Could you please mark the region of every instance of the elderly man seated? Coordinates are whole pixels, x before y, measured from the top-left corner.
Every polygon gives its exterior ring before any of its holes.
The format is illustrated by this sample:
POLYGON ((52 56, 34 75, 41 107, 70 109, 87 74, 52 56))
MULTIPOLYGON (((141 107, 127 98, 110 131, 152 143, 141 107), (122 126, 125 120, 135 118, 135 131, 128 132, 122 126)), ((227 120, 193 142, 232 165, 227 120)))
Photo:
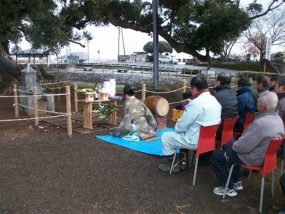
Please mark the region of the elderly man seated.
POLYGON ((234 169, 231 182, 228 189, 225 189, 227 178, 229 173, 228 170, 233 164, 261 165, 263 162, 270 138, 279 137, 284 136, 284 128, 282 120, 279 115, 275 111, 278 100, 277 95, 273 92, 268 91, 261 94, 258 100, 257 107, 260 113, 254 120, 237 141, 230 141, 225 147, 224 151, 217 150, 212 156, 211 161, 220 186, 213 189, 214 194, 221 196, 225 193, 229 196, 236 196, 238 190, 242 190, 243 186, 239 180, 239 174, 240 170, 238 165, 234 169))
MULTIPOLYGON (((221 106, 214 96, 211 95, 208 89, 208 84, 206 80, 203 76, 198 76, 193 78, 190 83, 191 86, 192 100, 186 107, 184 112, 182 116, 178 121, 175 126, 175 132, 167 132, 162 135, 163 152, 165 156, 173 155, 177 148, 185 148, 193 150, 197 149, 200 127, 203 126, 209 126, 219 124, 221 120, 221 106)), ((160 164, 159 167, 162 171, 166 171, 166 172, 170 170, 170 163, 168 164, 160 164)))

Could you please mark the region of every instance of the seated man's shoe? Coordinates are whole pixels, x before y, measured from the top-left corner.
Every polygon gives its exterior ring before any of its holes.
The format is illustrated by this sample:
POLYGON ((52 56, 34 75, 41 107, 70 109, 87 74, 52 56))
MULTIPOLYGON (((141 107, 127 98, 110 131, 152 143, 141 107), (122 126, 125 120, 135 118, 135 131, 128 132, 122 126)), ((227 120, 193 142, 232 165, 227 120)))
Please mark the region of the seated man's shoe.
POLYGON ((241 181, 237 181, 239 182, 233 183, 233 187, 236 191, 240 191, 244 189, 241 181))
POLYGON ((233 197, 237 196, 237 193, 235 189, 233 188, 231 189, 227 188, 227 189, 224 187, 215 187, 213 191, 214 194, 221 196, 223 196, 224 192, 227 196, 233 197))
POLYGON ((171 165, 167 163, 161 163, 163 164, 159 164, 158 167, 161 171, 165 172, 169 172, 171 167, 171 165))
POLYGON ((180 162, 180 170, 184 171, 188 168, 187 165, 189 164, 187 159, 185 158, 186 159, 182 159, 180 162))
MULTIPOLYGON (((164 172, 168 172, 169 174, 171 167, 171 163, 161 163, 163 164, 159 164, 158 168, 162 171, 164 172)), ((180 171, 179 162, 180 161, 176 161, 174 164, 173 169, 173 171, 171 172, 176 173, 180 171)))

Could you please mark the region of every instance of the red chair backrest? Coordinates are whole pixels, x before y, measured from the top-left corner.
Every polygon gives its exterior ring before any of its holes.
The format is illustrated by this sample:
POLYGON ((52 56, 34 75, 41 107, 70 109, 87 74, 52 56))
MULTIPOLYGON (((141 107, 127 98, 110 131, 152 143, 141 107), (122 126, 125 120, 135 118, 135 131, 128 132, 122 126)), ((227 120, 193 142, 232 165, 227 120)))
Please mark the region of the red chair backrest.
POLYGON ((277 152, 280 147, 280 146, 283 142, 284 138, 280 138, 282 139, 271 139, 268 146, 266 154, 264 160, 261 172, 262 176, 265 177, 265 176, 276 168, 277 156, 277 152))
POLYGON ((255 114, 254 112, 247 112, 245 118, 243 127, 243 131, 247 128, 252 121, 253 121, 255 114))
POLYGON ((222 148, 224 144, 228 143, 229 141, 233 139, 234 129, 234 127, 238 119, 238 117, 233 117, 235 118, 224 118, 223 121, 222 135, 221 139, 220 148, 222 148))
POLYGON ((200 128, 200 132, 199 136, 198 145, 196 153, 196 155, 198 158, 200 154, 206 153, 212 151, 214 151, 216 146, 216 142, 215 137, 216 139, 216 134, 219 124, 211 126, 203 127, 205 126, 202 126, 200 128))

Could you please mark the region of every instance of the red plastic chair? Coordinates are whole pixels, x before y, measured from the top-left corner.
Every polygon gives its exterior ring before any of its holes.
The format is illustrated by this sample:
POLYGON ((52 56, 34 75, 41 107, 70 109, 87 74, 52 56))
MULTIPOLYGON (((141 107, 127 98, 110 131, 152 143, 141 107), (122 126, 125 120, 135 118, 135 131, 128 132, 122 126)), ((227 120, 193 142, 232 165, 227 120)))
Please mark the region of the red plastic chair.
MULTIPOLYGON (((251 122, 254 120, 255 112, 247 112, 245 118, 243 126, 243 131, 247 129, 251 122)), ((242 134, 242 132, 236 132, 233 134, 237 137, 240 137, 242 134)))
MULTIPOLYGON (((223 123, 222 134, 220 142, 220 148, 222 151, 223 146, 231 140, 233 139, 234 135, 234 127, 238 119, 238 117, 233 117, 235 118, 225 118, 223 119, 223 123)), ((218 140, 217 143, 219 142, 218 140)))
MULTIPOLYGON (((264 188, 264 184, 265 176, 272 172, 272 198, 274 194, 274 171, 276 167, 277 157, 277 152, 283 142, 284 137, 280 139, 271 139, 268 146, 265 156, 263 164, 260 166, 252 166, 244 164, 240 164, 241 167, 247 169, 252 170, 259 171, 262 177, 261 188, 260 199, 259 212, 262 213, 263 199, 264 188)), ((226 185, 226 190, 228 188, 233 169, 235 165, 232 165, 230 169, 230 170, 226 185)), ((224 199, 226 195, 225 192, 223 196, 224 199)))
MULTIPOLYGON (((198 142, 198 146, 196 151, 194 151, 196 154, 196 158, 194 174, 193 179, 193 186, 195 185, 196 181, 196 177, 198 164, 199 156, 202 154, 212 151, 214 151, 216 147, 216 142, 215 140, 216 134, 219 124, 211 126, 203 127, 205 126, 202 126, 200 128, 200 132, 198 142)), ((177 153, 178 152, 175 152, 172 163, 170 171, 170 175, 172 173, 177 153)), ((191 165, 191 161, 190 161, 189 165, 190 166, 191 165)), ((191 160, 192 158, 192 152, 191 154, 191 160)), ((186 149, 190 149, 188 148, 183 148, 186 149)))
POLYGON ((247 129, 251 122, 254 120, 255 112, 247 112, 245 118, 243 128, 243 130, 247 129))

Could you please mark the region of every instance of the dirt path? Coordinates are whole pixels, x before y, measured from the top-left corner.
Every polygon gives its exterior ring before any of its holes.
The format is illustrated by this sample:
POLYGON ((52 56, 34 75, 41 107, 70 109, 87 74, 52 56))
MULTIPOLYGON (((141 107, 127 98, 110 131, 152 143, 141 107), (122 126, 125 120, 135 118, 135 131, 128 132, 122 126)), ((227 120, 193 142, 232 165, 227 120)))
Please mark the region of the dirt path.
MULTIPOLYGON (((33 127, 32 123, 18 123, 4 126, 0 123, 0 213, 56 213, 60 214, 65 213, 185 213, 257 213, 260 181, 257 175, 250 180, 243 178, 245 189, 236 198, 224 201, 212 194, 212 190, 215 185, 215 179, 210 165, 200 165, 198 172, 198 179, 197 186, 191 187, 193 168, 181 173, 170 175, 159 171, 157 165, 164 160, 157 157, 142 154, 96 140, 94 133, 82 135, 76 133, 70 139, 64 130, 53 127, 48 127, 44 129, 38 129, 33 127)), ((277 211, 273 209, 269 194, 270 185, 267 181, 265 193, 265 213, 276 213, 277 211)), ((278 188, 276 206, 280 206, 284 201, 278 188)))
MULTIPOLYGON (((32 122, 0 123, 0 213, 51 214, 138 213, 136 214, 151 213, 229 213, 257 213, 259 201, 260 176, 254 175, 252 179, 243 178, 245 189, 235 198, 223 201, 212 193, 215 182, 213 171, 210 165, 199 165, 196 187, 191 187, 193 172, 193 168, 181 173, 171 175, 158 171, 158 164, 165 161, 161 158, 136 152, 100 141, 95 138, 96 133, 80 134, 74 132, 70 139, 67 135, 66 130, 41 123, 42 128, 35 128, 32 122)), ((270 197, 270 184, 269 179, 266 183, 264 202, 264 213, 277 213, 277 208, 283 206, 285 210, 285 200, 281 193, 280 188, 276 188, 275 209, 272 208, 273 203, 270 197)), ((0 101, 0 119, 13 118, 13 101, 0 101)), ((171 102, 181 100, 181 94, 171 94, 167 99, 171 102)), ((98 134, 106 134, 102 132, 98 134)))

